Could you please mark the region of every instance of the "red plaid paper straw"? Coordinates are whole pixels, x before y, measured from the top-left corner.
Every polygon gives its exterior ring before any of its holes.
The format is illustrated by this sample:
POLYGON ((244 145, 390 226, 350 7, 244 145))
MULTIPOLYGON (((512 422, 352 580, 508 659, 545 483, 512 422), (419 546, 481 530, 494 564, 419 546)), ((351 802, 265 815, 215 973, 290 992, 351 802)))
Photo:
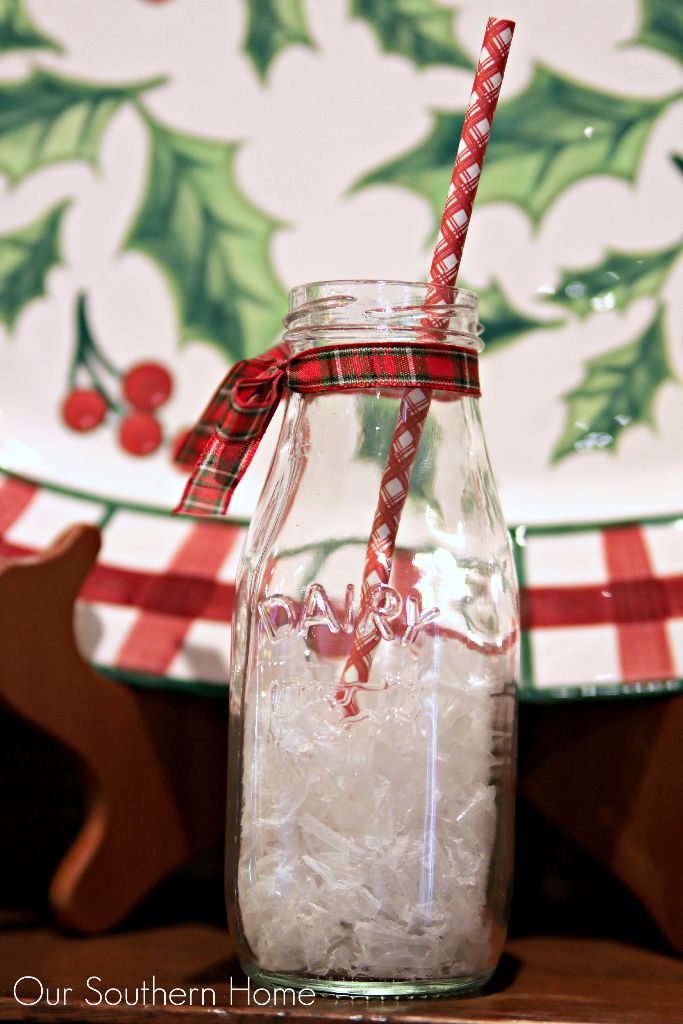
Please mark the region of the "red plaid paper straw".
MULTIPOLYGON (((444 289, 453 288, 455 284, 514 30, 515 23, 509 20, 490 18, 487 24, 452 176, 429 276, 430 286, 426 299, 426 305, 443 302, 444 289)), ((431 391, 415 388, 406 391, 403 397, 380 487, 380 495, 367 550, 361 597, 361 608, 366 608, 371 587, 379 583, 388 584, 400 519, 409 489, 409 478, 431 401, 431 391)), ((350 719, 360 714, 355 693, 367 687, 374 652, 381 637, 370 616, 361 616, 352 641, 352 649, 342 674, 337 699, 350 719)))

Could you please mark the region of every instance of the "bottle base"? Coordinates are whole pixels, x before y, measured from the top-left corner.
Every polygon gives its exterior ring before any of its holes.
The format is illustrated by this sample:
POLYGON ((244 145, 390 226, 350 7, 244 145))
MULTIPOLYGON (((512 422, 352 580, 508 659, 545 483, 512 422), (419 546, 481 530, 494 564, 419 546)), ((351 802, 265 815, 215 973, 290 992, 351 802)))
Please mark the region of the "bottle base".
POLYGON ((386 997, 401 998, 437 998, 466 995, 483 987, 493 974, 493 969, 471 976, 449 979, 384 980, 378 979, 334 979, 268 971, 249 964, 241 964, 247 977, 268 989, 309 989, 320 995, 333 997, 370 998, 386 997))

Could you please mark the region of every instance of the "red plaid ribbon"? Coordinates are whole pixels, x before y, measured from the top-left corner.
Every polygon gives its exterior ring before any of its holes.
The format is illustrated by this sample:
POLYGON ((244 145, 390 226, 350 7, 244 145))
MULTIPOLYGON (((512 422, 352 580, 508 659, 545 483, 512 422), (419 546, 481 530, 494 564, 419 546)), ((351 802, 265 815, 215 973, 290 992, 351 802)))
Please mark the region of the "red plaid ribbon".
POLYGON ((415 342, 411 344, 354 343, 314 349, 290 356, 287 346, 281 344, 258 357, 237 363, 229 372, 176 456, 181 465, 195 466, 176 511, 201 516, 225 513, 235 489, 249 465, 277 407, 285 387, 294 392, 306 394, 387 388, 407 389, 415 386, 479 397, 478 357, 474 350, 437 342, 415 342))

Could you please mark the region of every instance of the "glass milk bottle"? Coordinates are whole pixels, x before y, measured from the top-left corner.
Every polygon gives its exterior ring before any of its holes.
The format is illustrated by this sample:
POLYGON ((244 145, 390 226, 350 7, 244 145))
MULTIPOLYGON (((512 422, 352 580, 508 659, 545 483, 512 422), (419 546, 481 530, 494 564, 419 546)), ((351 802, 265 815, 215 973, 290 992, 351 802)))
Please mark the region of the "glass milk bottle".
MULTIPOLYGON (((487 454, 476 396, 433 391, 399 525, 390 578, 361 599, 366 555, 384 466, 404 391, 365 383, 360 388, 287 395, 284 419, 273 462, 242 554, 233 624, 227 888, 230 924, 245 972, 260 983, 351 995, 425 995, 479 987, 494 971, 504 942, 511 883, 519 626, 517 585, 509 540, 487 454), (367 682, 350 692, 339 686, 356 632, 373 619, 378 632, 367 682)), ((387 281, 336 281, 301 286, 291 291, 286 339, 293 354, 343 343, 420 344, 428 285, 387 281)), ((441 342, 479 352, 476 295, 454 288, 443 313, 441 342)))

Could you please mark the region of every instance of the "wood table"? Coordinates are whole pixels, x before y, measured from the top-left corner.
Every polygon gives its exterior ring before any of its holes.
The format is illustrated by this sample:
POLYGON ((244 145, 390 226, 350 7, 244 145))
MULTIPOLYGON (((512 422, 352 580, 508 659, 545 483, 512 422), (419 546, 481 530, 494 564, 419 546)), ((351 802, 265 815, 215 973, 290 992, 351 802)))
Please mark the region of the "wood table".
MULTIPOLYGON (((317 997, 311 1006, 261 1006, 247 1003, 246 992, 235 992, 230 1006, 230 980, 236 989, 246 985, 225 930, 205 924, 182 924, 87 938, 67 937, 45 927, 6 918, 0 936, 0 1021, 146 1022, 239 1021, 253 1023, 287 1020, 383 1023, 395 1020, 411 1024, 434 1021, 527 1024, 680 1024, 683 1020, 683 965, 678 959, 607 939, 524 937, 510 941, 496 977, 482 995, 454 1000, 354 1000, 317 997), (146 1006, 87 1006, 85 998, 95 1002, 110 987, 110 1002, 128 986, 129 1002, 139 998, 143 982, 163 990, 177 1005, 163 1005, 163 995, 158 990, 155 1006, 148 991, 146 1006), (39 979, 44 988, 43 1001, 32 1007, 19 1005, 11 993, 15 982, 26 974, 39 979), (103 979, 90 984, 95 991, 85 988, 90 977, 103 979), (188 1004, 190 988, 194 989, 192 1007, 188 1004), (60 1004, 47 1005, 47 998, 60 1004)), ((26 981, 18 991, 27 1002, 41 992, 36 981, 26 981)))

